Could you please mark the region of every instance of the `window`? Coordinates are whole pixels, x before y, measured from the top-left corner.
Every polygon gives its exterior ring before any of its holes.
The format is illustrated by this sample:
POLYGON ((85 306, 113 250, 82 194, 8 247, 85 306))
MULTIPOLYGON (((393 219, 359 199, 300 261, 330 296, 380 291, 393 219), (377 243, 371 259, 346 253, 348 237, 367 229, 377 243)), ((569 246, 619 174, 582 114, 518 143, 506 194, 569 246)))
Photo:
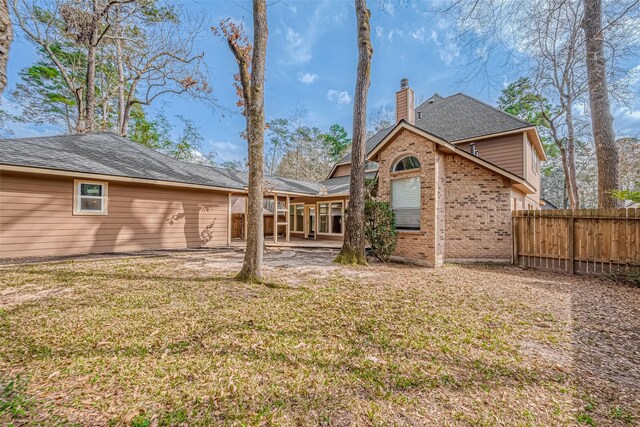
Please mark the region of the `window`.
POLYGON ((296 205, 296 224, 295 231, 302 232, 304 231, 304 206, 305 205, 301 204, 300 205, 296 205))
POLYGON ((395 163, 393 168, 393 172, 397 172, 409 170, 416 169, 420 168, 420 164, 417 158, 412 156, 408 156, 401 159, 395 163))
POLYGON ((331 234, 343 234, 343 206, 342 202, 335 202, 331 204, 331 234))
POLYGON ((290 218, 289 217, 290 225, 290 230, 293 232, 304 232, 304 204, 291 204, 289 212, 290 218))
POLYGON ((420 177, 411 177, 413 178, 398 179, 392 180, 392 206, 396 219, 396 228, 400 230, 420 230, 420 177))
POLYGON ((540 159, 535 151, 531 151, 533 152, 533 161, 534 163, 533 168, 534 172, 539 173, 540 171, 540 159))
POLYGON ((343 234, 344 222, 344 207, 342 201, 336 201, 334 202, 324 202, 318 204, 318 232, 324 234, 343 234))
POLYGON ((107 183, 103 182, 85 181, 77 181, 76 179, 74 193, 75 193, 74 210, 74 214, 97 215, 105 215, 107 212, 107 201, 106 197, 107 189, 107 183))
POLYGON ((289 223, 290 229, 291 231, 295 231, 295 207, 294 205, 290 205, 289 210, 289 223))
POLYGON ((320 203, 319 206, 318 233, 329 233, 329 203, 320 203))
POLYGON ((304 203, 295 203, 289 206, 289 229, 292 231, 297 231, 302 233, 304 230, 304 203))

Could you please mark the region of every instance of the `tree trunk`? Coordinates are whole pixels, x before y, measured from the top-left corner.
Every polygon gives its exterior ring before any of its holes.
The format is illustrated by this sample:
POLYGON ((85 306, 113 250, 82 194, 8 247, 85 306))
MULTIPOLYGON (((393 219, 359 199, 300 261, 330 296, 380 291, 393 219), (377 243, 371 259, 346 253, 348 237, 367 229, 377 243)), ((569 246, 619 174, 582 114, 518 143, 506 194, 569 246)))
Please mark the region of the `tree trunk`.
POLYGON ((96 45, 97 37, 97 28, 94 27, 94 32, 89 43, 87 54, 86 92, 85 111, 85 121, 83 133, 93 132, 94 128, 95 100, 95 84, 96 62, 96 55, 97 49, 96 45))
POLYGON ((254 40, 251 63, 251 77, 250 88, 244 87, 245 92, 249 91, 249 104, 245 103, 249 156, 249 179, 247 240, 242 270, 237 276, 238 280, 253 282, 263 282, 262 267, 264 248, 263 198, 264 192, 264 137, 265 124, 264 101, 264 83, 268 30, 266 12, 266 0, 253 0, 254 40))
POLYGON ((571 209, 580 209, 580 200, 576 174, 575 153, 575 135, 572 112, 572 103, 569 103, 565 117, 567 128, 567 134, 566 151, 561 150, 563 157, 563 167, 566 162, 565 171, 569 193, 569 201, 571 209))
MULTIPOLYGON (((567 152, 567 149, 562 145, 557 143, 560 152, 562 165, 565 178, 564 187, 563 207, 567 207, 566 199, 568 202, 568 207, 571 209, 578 209, 579 205, 576 206, 576 200, 573 196, 573 191, 570 177, 571 175, 567 152)), ((575 176, 575 167, 574 169, 574 178, 575 176)))
POLYGON ((10 46, 13 39, 13 34, 11 21, 8 9, 7 0, 0 0, 0 96, 7 85, 7 75, 6 71, 10 46))
POLYGON ((592 127, 596 151, 598 171, 598 207, 603 208, 619 207, 619 201, 612 195, 612 191, 618 189, 618 154, 613 127, 613 118, 611 114, 609 101, 604 52, 604 35, 602 29, 602 0, 584 0, 584 17, 582 23, 585 35, 587 75, 592 127))
POLYGON ((357 32, 358 54, 357 77, 354 95, 352 151, 351 166, 350 189, 348 211, 344 241, 342 248, 334 262, 345 264, 367 264, 365 250, 366 246, 364 206, 365 202, 365 156, 367 96, 370 83, 370 68, 373 51, 370 36, 370 12, 367 7, 366 0, 355 0, 357 20, 357 32))
MULTIPOLYGON (((118 114, 117 131, 122 136, 126 136, 128 131, 128 120, 125 119, 125 115, 128 111, 125 105, 125 85, 122 46, 121 32, 119 31, 116 35, 115 43, 116 53, 116 58, 118 77, 118 114)), ((116 7, 116 22, 120 22, 120 9, 116 7)))

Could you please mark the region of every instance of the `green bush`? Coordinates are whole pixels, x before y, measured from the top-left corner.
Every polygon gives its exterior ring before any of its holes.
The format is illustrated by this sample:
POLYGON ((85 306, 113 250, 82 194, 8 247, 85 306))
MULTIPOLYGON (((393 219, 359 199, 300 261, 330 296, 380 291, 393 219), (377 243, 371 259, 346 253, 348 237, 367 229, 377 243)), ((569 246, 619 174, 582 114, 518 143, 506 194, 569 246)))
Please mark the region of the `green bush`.
POLYGON ((372 254, 382 262, 387 262, 394 251, 397 243, 397 235, 395 227, 395 217, 393 212, 388 203, 368 199, 365 203, 365 216, 366 220, 365 227, 365 234, 370 246, 372 254))

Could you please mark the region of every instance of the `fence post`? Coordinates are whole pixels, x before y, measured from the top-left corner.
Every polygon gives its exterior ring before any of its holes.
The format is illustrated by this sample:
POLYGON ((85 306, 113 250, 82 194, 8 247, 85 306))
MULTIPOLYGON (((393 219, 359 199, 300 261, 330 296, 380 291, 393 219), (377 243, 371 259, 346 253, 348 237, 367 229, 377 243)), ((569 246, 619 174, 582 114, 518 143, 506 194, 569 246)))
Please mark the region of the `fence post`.
POLYGON ((570 209, 570 214, 567 219, 568 235, 568 240, 567 247, 568 252, 567 257, 567 268, 569 274, 574 274, 575 255, 574 254, 574 217, 573 215, 574 211, 570 209))
POLYGON ((512 244, 513 248, 512 263, 514 265, 518 265, 518 222, 517 210, 514 209, 512 216, 512 244))

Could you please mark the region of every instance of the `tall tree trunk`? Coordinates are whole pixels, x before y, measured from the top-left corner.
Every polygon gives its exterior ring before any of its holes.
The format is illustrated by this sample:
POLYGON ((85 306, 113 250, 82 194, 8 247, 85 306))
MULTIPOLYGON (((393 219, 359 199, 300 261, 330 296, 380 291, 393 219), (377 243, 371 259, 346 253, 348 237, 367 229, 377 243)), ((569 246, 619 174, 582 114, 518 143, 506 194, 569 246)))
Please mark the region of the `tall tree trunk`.
MULTIPOLYGON (((124 67, 123 62, 124 60, 122 50, 122 35, 120 30, 116 34, 115 44, 118 79, 118 114, 117 131, 122 136, 126 136, 128 132, 128 120, 125 120, 125 115, 127 112, 125 105, 125 88, 124 67)), ((116 7, 116 22, 120 22, 120 9, 116 7)))
POLYGON ((580 209, 580 202, 576 171, 575 154, 575 134, 572 111, 572 104, 570 101, 565 116, 565 120, 567 128, 567 134, 566 149, 563 154, 563 167, 566 162, 565 172, 568 184, 570 208, 573 209, 580 209))
MULTIPOLYGON (((557 144, 559 148, 563 170, 565 179, 564 184, 564 188, 563 207, 567 206, 566 200, 568 200, 568 207, 571 209, 578 209, 580 205, 576 205, 576 200, 573 195, 574 190, 573 190, 571 182, 571 174, 567 152, 567 149, 561 144, 557 144)), ((574 178, 575 176, 575 166, 574 168, 574 178)))
POLYGON ((94 25, 93 33, 89 42, 87 54, 86 90, 85 113, 85 123, 83 133, 93 132, 94 128, 95 102, 95 84, 96 64, 97 42, 98 34, 97 21, 94 25))
POLYGON ((618 152, 615 141, 615 137, 608 93, 605 58, 604 53, 604 36, 602 26, 602 0, 584 0, 584 17, 582 23, 585 35, 587 75, 591 119, 597 158, 598 174, 598 207, 603 208, 619 207, 619 201, 612 195, 612 191, 618 189, 618 152))
POLYGON ((7 73, 6 71, 10 46, 13 39, 13 34, 11 21, 8 8, 7 0, 0 0, 0 96, 7 85, 7 73))
POLYGON ((365 0, 355 0, 357 23, 358 60, 356 85, 354 94, 352 152, 349 203, 344 242, 342 248, 335 261, 344 264, 367 264, 365 250, 366 246, 364 209, 365 199, 365 156, 367 96, 370 83, 370 69, 373 52, 370 36, 370 13, 365 0))
MULTIPOLYGON (((244 92, 249 91, 249 104, 245 103, 249 154, 248 224, 246 249, 242 269, 237 276, 238 280, 253 282, 263 282, 262 266, 264 247, 264 226, 263 207, 264 185, 264 136, 265 124, 264 101, 264 82, 268 31, 266 11, 266 0, 253 0, 254 40, 251 63, 251 75, 250 88, 244 87, 244 92)), ((273 208, 277 210, 277 205, 273 208)))

